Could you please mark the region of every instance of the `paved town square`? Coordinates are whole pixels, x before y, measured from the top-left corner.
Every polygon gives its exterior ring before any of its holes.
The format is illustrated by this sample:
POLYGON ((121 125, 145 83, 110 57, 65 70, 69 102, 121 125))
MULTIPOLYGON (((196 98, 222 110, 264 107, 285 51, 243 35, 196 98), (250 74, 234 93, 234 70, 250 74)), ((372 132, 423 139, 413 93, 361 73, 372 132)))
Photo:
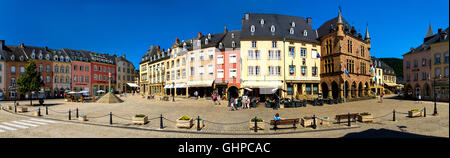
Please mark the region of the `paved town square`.
POLYGON ((119 97, 125 102, 113 104, 91 103, 80 103, 66 102, 62 99, 49 99, 45 101, 48 109, 48 116, 44 106, 27 106, 30 101, 19 101, 19 107, 27 107, 29 112, 15 113, 14 108, 9 111, 8 107, 13 105, 13 101, 1 101, 0 105, 4 108, 0 112, 0 138, 7 138, 100 138, 107 138, 111 137, 126 138, 207 138, 211 137, 228 138, 252 137, 261 138, 325 138, 356 137, 363 132, 374 131, 369 137, 411 137, 415 136, 426 137, 449 137, 449 103, 437 102, 438 116, 433 116, 434 103, 426 101, 422 102, 396 99, 395 95, 387 96, 382 104, 376 99, 361 101, 319 106, 313 106, 309 103, 307 107, 274 109, 265 107, 261 102, 256 108, 233 111, 226 105, 228 101, 222 101, 220 105, 214 105, 212 100, 176 98, 174 103, 170 97, 170 101, 160 101, 158 97, 148 100, 138 95, 127 94, 127 97, 119 97), (277 112, 283 119, 300 118, 314 115, 318 118, 328 117, 332 123, 328 125, 320 125, 319 118, 317 122, 317 129, 297 125, 298 129, 287 129, 271 130, 272 126, 268 124, 277 112), (373 114, 374 123, 351 122, 350 128, 345 119, 338 125, 334 119, 336 115, 352 113, 362 113, 367 112, 373 114), (188 116, 194 118, 194 123, 198 116, 204 121, 205 127, 198 132, 196 125, 189 129, 176 128, 175 121, 182 116, 188 116), (256 117, 264 119, 265 128, 255 133, 249 126, 250 119, 256 117), (131 123, 131 117, 137 114, 143 114, 148 116, 150 122, 143 125, 135 125, 131 123), (422 111, 425 107, 426 117, 419 117, 411 118, 407 117, 408 111, 416 108, 422 111), (83 114, 87 116, 88 121, 79 121, 76 117, 76 108, 79 116, 83 114), (42 116, 38 117, 33 115, 39 107, 42 116), (163 117, 163 129, 160 129, 161 113, 163 117), (396 122, 393 121, 393 112, 394 108, 396 112, 396 122), (112 115, 112 125, 110 125, 110 111, 112 115), (69 109, 71 113, 71 120, 69 120, 69 109), (396 132, 395 136, 389 135, 396 132))

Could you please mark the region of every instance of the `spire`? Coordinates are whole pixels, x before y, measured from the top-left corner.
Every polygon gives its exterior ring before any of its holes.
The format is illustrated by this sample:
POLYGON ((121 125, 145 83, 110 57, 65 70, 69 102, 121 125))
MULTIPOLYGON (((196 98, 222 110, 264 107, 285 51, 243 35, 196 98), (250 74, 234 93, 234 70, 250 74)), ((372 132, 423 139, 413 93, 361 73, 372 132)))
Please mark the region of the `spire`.
POLYGON ((434 35, 431 25, 431 24, 430 22, 428 29, 427 34, 426 32, 426 37, 425 38, 429 37, 434 35))
POLYGON ((343 24, 343 22, 341 14, 341 6, 339 6, 338 19, 337 24, 343 24))
POLYGON ((366 30, 365 39, 370 39, 370 37, 368 29, 368 25, 367 23, 366 30))

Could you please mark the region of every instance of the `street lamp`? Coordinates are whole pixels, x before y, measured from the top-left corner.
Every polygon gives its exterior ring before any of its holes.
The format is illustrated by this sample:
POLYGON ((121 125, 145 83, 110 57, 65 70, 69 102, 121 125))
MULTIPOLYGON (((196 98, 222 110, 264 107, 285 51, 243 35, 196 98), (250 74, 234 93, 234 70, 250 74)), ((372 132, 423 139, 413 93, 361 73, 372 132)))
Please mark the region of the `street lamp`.
MULTIPOLYGON (((437 96, 436 91, 435 87, 436 89, 436 77, 434 77, 433 92, 434 90, 434 109, 433 116, 437 116, 438 115, 436 101, 437 103, 437 98, 436 98, 437 96)), ((440 80, 442 76, 442 75, 440 73, 439 78, 440 80)))
POLYGON ((175 83, 173 81, 173 89, 174 87, 173 96, 173 102, 175 102, 175 83))

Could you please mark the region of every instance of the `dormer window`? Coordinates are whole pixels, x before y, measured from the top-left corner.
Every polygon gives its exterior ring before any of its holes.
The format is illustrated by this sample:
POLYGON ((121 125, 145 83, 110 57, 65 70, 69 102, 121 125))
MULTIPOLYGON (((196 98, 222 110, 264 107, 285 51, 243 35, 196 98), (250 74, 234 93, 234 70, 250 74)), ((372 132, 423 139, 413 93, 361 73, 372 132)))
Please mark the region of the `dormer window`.
POLYGON ((262 24, 260 25, 264 25, 264 21, 265 23, 264 19, 261 19, 260 23, 262 24))
POLYGON ((233 32, 231 35, 232 38, 235 38, 235 34, 233 32))
POLYGON ((13 54, 11 57, 11 60, 15 61, 13 60, 15 60, 15 56, 13 54))
POLYGON ((307 30, 304 30, 303 32, 303 36, 307 36, 307 30))
POLYGON ((208 39, 205 39, 205 45, 209 44, 208 43, 208 39))
POLYGON ((62 56, 60 56, 60 62, 63 62, 64 61, 64 57, 62 56))
POLYGON ((50 55, 48 54, 46 54, 46 58, 45 56, 46 60, 50 60, 50 55))
POLYGON ((40 53, 38 58, 39 58, 41 61, 43 57, 42 54, 41 55, 40 53))
POLYGON ((222 49, 223 47, 223 43, 221 41, 219 44, 219 49, 222 49))
POLYGON ((201 41, 199 39, 197 42, 197 46, 200 47, 201 45, 201 41))
POLYGON ((33 51, 31 55, 31 58, 34 59, 35 59, 35 50, 33 48, 33 51))
POLYGON ((271 32, 275 32, 275 26, 273 24, 271 27, 271 32))
POLYGON ((255 32, 255 26, 253 24, 250 29, 250 30, 252 33, 255 32))
POLYGON ((57 61, 58 59, 57 55, 54 56, 54 61, 57 61))
POLYGON ((290 28, 290 34, 294 34, 294 29, 292 28, 290 28))
POLYGON ((291 25, 293 27, 295 27, 295 22, 292 22, 291 25))
POLYGON ((211 35, 212 34, 208 33, 208 39, 211 39, 211 35))
POLYGON ((235 41, 232 41, 232 46, 234 49, 236 45, 235 41))
POLYGON ((20 61, 24 61, 24 57, 22 56, 20 56, 20 61))

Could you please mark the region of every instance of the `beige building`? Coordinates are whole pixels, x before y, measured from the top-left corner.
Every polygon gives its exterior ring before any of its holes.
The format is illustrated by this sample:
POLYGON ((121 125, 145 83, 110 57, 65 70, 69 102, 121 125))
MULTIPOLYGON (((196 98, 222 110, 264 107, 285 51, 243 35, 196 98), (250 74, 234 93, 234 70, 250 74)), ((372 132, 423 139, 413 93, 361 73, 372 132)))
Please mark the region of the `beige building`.
POLYGON ((117 77, 117 89, 118 93, 122 93, 125 92, 129 93, 135 90, 134 87, 129 86, 133 84, 130 83, 134 83, 135 68, 133 64, 129 61, 126 58, 125 54, 122 56, 116 56, 115 59, 116 57, 117 77))
POLYGON ((438 29, 438 32, 435 38, 437 38, 435 42, 431 44, 431 57, 432 61, 431 66, 431 74, 430 78, 432 85, 433 90, 432 93, 432 99, 436 95, 437 100, 442 101, 449 101, 449 37, 448 33, 449 29, 447 28, 446 30, 438 29))
POLYGON ((187 49, 192 46, 192 40, 184 41, 180 42, 178 37, 172 47, 167 50, 170 54, 170 58, 166 60, 165 65, 165 69, 166 69, 165 73, 166 83, 164 87, 167 95, 188 97, 189 92, 187 85, 188 80, 187 73, 187 63, 186 63, 188 51, 193 49, 187 49))
POLYGON ((5 52, 2 50, 6 49, 5 40, 0 40, 0 100, 4 100, 5 99, 6 89, 6 81, 5 83, 6 75, 6 67, 5 52))

